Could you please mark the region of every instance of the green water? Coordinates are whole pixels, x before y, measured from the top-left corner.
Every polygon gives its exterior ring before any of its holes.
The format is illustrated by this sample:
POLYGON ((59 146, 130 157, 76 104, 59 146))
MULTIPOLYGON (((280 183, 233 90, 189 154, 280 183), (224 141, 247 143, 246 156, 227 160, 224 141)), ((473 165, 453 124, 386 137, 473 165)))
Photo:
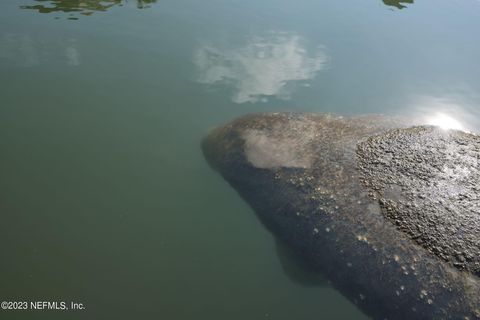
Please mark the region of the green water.
POLYGON ((301 281, 282 268, 285 258, 250 209, 223 180, 206 165, 198 144, 208 128, 249 112, 290 110, 346 113, 393 113, 427 117, 438 111, 450 115, 469 128, 479 127, 477 110, 480 100, 480 2, 473 0, 422 0, 414 1, 374 0, 275 0, 189 0, 129 1, 5 0, 0 2, 0 196, 2 260, 0 267, 0 301, 77 301, 87 306, 84 311, 0 311, 0 319, 365 319, 358 309, 323 281, 300 274, 301 281))

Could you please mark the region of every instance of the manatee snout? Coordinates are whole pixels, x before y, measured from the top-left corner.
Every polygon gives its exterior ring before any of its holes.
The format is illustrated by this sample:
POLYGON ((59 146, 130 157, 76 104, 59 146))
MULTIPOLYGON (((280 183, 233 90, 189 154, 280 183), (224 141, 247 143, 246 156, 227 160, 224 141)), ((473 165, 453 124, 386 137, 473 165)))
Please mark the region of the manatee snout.
POLYGON ((219 127, 215 127, 208 130, 207 134, 202 138, 201 143, 201 149, 205 158, 209 164, 213 169, 217 169, 215 164, 219 162, 217 158, 223 152, 217 149, 223 144, 217 136, 216 132, 220 130, 219 127))

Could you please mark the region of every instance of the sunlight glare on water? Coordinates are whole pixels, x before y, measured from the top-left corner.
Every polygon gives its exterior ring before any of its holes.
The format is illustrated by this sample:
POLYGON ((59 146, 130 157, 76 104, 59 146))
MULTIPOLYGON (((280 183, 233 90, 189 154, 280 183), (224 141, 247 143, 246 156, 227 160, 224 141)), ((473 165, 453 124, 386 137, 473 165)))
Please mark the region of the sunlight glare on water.
POLYGON ((445 130, 453 129, 458 130, 465 130, 465 128, 462 124, 461 122, 451 116, 448 115, 443 113, 436 113, 430 117, 427 123, 427 124, 440 127, 441 128, 445 130))
POLYGON ((477 110, 468 101, 452 97, 417 97, 416 101, 413 105, 413 112, 409 112, 416 118, 415 122, 421 125, 430 125, 439 127, 444 130, 458 130, 472 132, 476 132, 479 124, 477 110))

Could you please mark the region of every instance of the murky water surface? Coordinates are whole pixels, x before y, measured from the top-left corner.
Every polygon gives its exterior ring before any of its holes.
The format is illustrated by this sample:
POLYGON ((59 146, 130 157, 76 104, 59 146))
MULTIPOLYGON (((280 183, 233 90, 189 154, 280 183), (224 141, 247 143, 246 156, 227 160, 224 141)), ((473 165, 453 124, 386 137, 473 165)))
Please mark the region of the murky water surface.
MULTIPOLYGON (((276 248, 275 241, 260 224, 251 210, 220 177, 211 171, 203 159, 198 142, 209 128, 248 112, 292 110, 351 114, 368 113, 404 114, 419 117, 430 123, 473 130, 479 129, 480 81, 480 41, 480 2, 473 0, 350 0, 346 1, 160 0, 6 0, 0 2, 0 193, 2 260, 0 297, 8 301, 76 301, 85 304, 87 311, 45 311, 50 319, 133 319, 361 319, 366 318, 323 280, 298 267, 284 248, 276 248)), ((30 319, 33 313, 17 311, 8 314, 16 319, 30 319)))

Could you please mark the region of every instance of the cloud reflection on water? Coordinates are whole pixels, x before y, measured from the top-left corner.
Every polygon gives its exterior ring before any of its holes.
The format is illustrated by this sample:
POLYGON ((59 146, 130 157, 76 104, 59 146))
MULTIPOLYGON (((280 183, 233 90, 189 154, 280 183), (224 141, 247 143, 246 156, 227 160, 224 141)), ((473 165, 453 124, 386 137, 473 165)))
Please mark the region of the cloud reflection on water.
POLYGON ((221 48, 209 45, 203 45, 194 52, 194 62, 199 72, 197 80, 201 83, 208 84, 220 84, 232 86, 234 90, 232 100, 237 103, 265 101, 269 97, 274 97, 285 100, 290 99, 293 82, 313 79, 319 71, 326 67, 327 57, 322 47, 318 47, 310 53, 305 46, 305 40, 297 34, 281 32, 270 32, 267 36, 252 36, 244 46, 233 48, 221 48))
POLYGON ((42 40, 32 35, 19 33, 0 33, 0 65, 27 67, 34 67, 39 65, 52 64, 64 64, 74 67, 81 65, 81 56, 76 40, 72 38, 66 38, 42 40))

